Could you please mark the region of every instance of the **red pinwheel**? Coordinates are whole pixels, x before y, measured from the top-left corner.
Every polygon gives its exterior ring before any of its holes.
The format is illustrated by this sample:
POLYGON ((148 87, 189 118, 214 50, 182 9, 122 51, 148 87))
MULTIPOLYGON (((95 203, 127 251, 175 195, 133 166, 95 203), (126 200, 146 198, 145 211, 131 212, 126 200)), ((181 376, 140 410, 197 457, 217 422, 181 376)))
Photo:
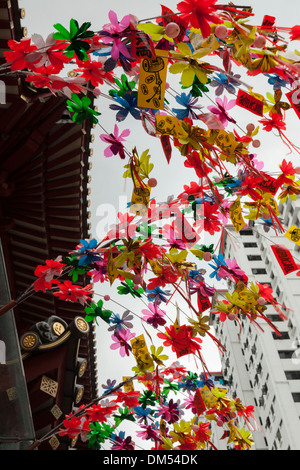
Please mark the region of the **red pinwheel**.
POLYGON ((37 47, 31 43, 31 38, 22 38, 19 42, 12 40, 8 40, 8 46, 12 51, 4 51, 4 55, 7 62, 11 62, 11 70, 21 70, 25 68, 31 69, 31 62, 29 62, 30 58, 30 53, 38 49, 37 47))
POLYGON ((82 287, 77 285, 73 285, 72 282, 67 280, 57 286, 58 290, 52 293, 53 295, 58 297, 59 299, 67 301, 74 302, 78 301, 80 304, 84 305, 87 300, 92 300, 89 296, 93 293, 91 284, 87 285, 88 286, 82 287))
POLYGON ((218 204, 212 204, 212 206, 209 202, 205 202, 200 205, 200 213, 199 211, 200 218, 194 223, 194 227, 198 227, 198 230, 202 231, 203 230, 210 233, 212 236, 216 232, 221 232, 221 223, 217 216, 217 213, 219 209, 218 204))
POLYGON ((114 83, 113 74, 102 69, 103 65, 101 62, 98 62, 89 60, 87 61, 77 61, 79 68, 73 70, 76 72, 79 72, 86 82, 90 81, 92 85, 96 87, 100 84, 104 84, 104 81, 108 81, 114 83))
POLYGON ((46 260, 46 265, 38 265, 34 273, 38 278, 34 283, 34 291, 42 290, 44 292, 52 287, 52 285, 54 282, 54 276, 59 276, 62 272, 65 264, 61 263, 61 258, 59 257, 55 260, 46 260))
POLYGON ((186 21, 192 26, 196 28, 200 28, 204 38, 210 36, 211 32, 210 23, 219 24, 223 22, 215 12, 216 10, 215 4, 217 0, 184 0, 177 4, 177 8, 182 14, 182 18, 186 21))
POLYGON ((275 113, 273 113, 270 119, 266 118, 259 121, 263 126, 263 130, 269 132, 275 128, 276 129, 280 131, 281 130, 286 130, 286 125, 283 121, 281 116, 279 114, 275 113))
POLYGON ((186 155, 186 161, 184 162, 184 166, 190 168, 194 168, 196 173, 199 178, 205 178, 208 173, 212 171, 201 159, 200 154, 196 151, 192 151, 192 152, 186 155))
POLYGON ((170 327, 166 327, 166 333, 157 333, 158 337, 164 340, 164 346, 170 346, 173 352, 176 352, 177 358, 191 353, 195 353, 201 349, 200 345, 203 341, 199 338, 193 338, 193 328, 185 325, 181 325, 180 328, 175 328, 174 325, 170 325, 170 327))

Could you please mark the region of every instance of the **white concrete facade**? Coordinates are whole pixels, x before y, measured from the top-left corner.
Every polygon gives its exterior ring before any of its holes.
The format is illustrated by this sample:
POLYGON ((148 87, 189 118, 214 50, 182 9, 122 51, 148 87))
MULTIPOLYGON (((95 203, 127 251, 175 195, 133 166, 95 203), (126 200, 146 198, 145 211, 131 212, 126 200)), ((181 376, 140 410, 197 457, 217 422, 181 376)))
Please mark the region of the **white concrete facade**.
MULTIPOLYGON (((287 307, 282 311, 289 319, 282 321, 271 303, 265 313, 282 334, 279 338, 264 320, 259 320, 258 324, 263 330, 246 318, 241 319, 241 329, 237 322, 227 320, 222 323, 217 315, 212 314, 212 324, 215 328, 217 338, 226 346, 227 352, 221 358, 223 378, 233 380, 228 392, 231 396, 240 398, 243 404, 255 406, 255 416, 260 429, 252 433, 255 443, 254 450, 300 450, 300 278, 294 272, 285 276, 270 247, 273 244, 285 245, 292 253, 296 263, 300 263, 299 246, 289 240, 282 234, 277 236, 272 228, 266 233, 258 220, 255 224, 237 234, 232 226, 227 226, 224 232, 224 251, 225 259, 235 258, 240 268, 244 270, 250 281, 257 281, 262 284, 269 283, 273 290, 273 295, 277 302, 287 307)), ((292 225, 300 226, 300 199, 294 202, 288 201, 285 205, 280 207, 280 215, 285 231, 292 225)), ((226 448, 226 439, 218 442, 218 449, 226 448)), ((224 430, 214 427, 215 431, 220 438, 224 430)), ((219 291, 218 297, 221 301, 225 291, 219 291)))

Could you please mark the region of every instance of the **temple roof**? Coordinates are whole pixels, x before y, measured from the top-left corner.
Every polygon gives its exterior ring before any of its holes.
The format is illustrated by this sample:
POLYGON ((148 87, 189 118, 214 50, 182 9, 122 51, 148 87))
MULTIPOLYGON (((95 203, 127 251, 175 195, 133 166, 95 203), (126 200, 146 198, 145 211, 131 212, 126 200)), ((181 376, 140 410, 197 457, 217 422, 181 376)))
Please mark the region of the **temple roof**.
MULTIPOLYGON (((34 271, 37 265, 44 264, 46 259, 54 259, 59 255, 65 256, 76 247, 81 239, 90 238, 89 209, 89 194, 91 145, 93 124, 86 122, 81 125, 74 124, 68 115, 65 96, 55 96, 47 90, 38 90, 33 88, 21 78, 12 73, 7 77, 0 77, 6 84, 6 102, 0 105, 0 233, 12 300, 16 299, 35 280, 34 271)), ((37 292, 14 309, 17 328, 20 336, 37 322, 56 315, 70 324, 77 315, 85 316, 84 307, 79 304, 62 301, 50 294, 37 292)), ((9 39, 20 40, 26 31, 21 25, 21 19, 24 15, 24 11, 19 9, 17 0, 0 0, 0 63, 4 64, 3 54, 9 39)), ((83 403, 87 403, 97 396, 97 379, 96 348, 94 324, 90 324, 90 332, 81 339, 78 355, 88 360, 85 375, 78 380, 84 385, 83 403)), ((83 276, 75 284, 86 285, 90 281, 83 276)), ((92 101, 94 96, 88 93, 92 101)))

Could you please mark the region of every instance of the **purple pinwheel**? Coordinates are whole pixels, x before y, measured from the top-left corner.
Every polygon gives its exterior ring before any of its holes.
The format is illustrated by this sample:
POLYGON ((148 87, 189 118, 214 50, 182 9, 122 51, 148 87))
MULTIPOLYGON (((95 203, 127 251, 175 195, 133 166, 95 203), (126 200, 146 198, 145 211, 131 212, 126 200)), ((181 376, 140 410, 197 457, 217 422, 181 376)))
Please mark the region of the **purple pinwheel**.
POLYGON ((117 125, 115 125, 113 135, 112 133, 108 135, 106 134, 102 134, 101 133, 100 138, 102 141, 111 144, 105 149, 104 154, 106 158, 111 157, 111 156, 119 154, 119 155, 121 159, 125 159, 124 145, 122 143, 125 139, 130 133, 130 130, 128 129, 125 130, 119 134, 119 130, 117 125))
POLYGON ((231 109, 235 106, 236 102, 236 100, 235 99, 228 101, 225 95, 223 100, 220 98, 216 98, 216 102, 217 106, 208 106, 207 108, 214 114, 215 114, 225 127, 228 125, 228 122, 236 123, 236 121, 230 117, 228 116, 227 111, 231 109))

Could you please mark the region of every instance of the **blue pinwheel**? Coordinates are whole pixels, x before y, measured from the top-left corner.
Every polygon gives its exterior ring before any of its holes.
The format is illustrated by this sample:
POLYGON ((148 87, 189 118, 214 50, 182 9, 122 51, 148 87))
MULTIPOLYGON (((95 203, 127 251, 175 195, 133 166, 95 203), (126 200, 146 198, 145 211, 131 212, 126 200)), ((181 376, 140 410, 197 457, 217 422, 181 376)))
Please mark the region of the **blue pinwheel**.
POLYGON ((199 110, 203 107, 201 106, 196 106, 197 101, 198 103, 198 98, 193 98, 191 94, 181 93, 181 95, 180 96, 176 96, 176 102, 182 106, 183 106, 183 109, 181 109, 173 108, 172 110, 176 115, 179 120, 183 120, 186 116, 187 117, 192 120, 199 119, 197 114, 196 114, 194 110, 199 110))
POLYGON ((84 256, 79 257, 78 266, 87 265, 99 260, 99 254, 92 251, 96 248, 98 241, 95 239, 89 240, 91 241, 81 239, 80 242, 83 245, 77 251, 77 253, 84 253, 84 256))
POLYGON ((230 77, 222 73, 217 73, 213 78, 210 84, 212 87, 216 87, 216 88, 215 92, 216 96, 221 96, 224 91, 225 90, 231 94, 235 94, 235 88, 240 84, 239 80, 241 76, 241 75, 231 73, 230 77))
POLYGON ((113 110, 118 111, 116 115, 116 120, 119 122, 124 121, 130 113, 134 119, 141 120, 141 115, 139 110, 137 107, 137 98, 136 93, 131 91, 127 91, 123 97, 116 94, 113 95, 113 99, 119 103, 119 105, 113 104, 108 107, 113 110))

